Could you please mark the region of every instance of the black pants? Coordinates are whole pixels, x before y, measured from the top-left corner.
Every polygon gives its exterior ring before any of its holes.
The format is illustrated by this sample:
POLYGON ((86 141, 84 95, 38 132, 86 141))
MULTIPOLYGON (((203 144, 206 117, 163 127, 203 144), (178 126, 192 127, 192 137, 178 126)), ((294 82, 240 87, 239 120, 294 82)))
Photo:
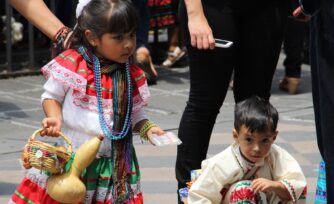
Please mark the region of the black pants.
POLYGON ((301 74, 301 69, 302 59, 304 48, 305 38, 307 30, 308 32, 307 27, 308 23, 304 22, 297 21, 291 17, 288 18, 288 19, 284 37, 284 49, 286 56, 286 57, 283 63, 285 68, 285 76, 289 77, 300 78, 301 74))
POLYGON ((334 45, 334 1, 324 0, 321 10, 313 19, 311 23, 311 62, 312 84, 313 101, 314 105, 316 127, 317 139, 320 152, 325 162, 326 166, 327 197, 327 204, 334 203, 334 126, 333 124, 334 120, 334 45))
POLYGON ((139 25, 136 34, 136 46, 137 48, 144 47, 148 48, 148 44, 149 26, 150 16, 149 9, 147 4, 147 0, 132 0, 132 2, 137 10, 139 17, 139 25))
POLYGON ((233 0, 214 0, 208 1, 202 0, 205 14, 213 32, 215 38, 219 38, 234 41, 233 47, 227 49, 219 48, 212 50, 201 50, 191 47, 190 43, 185 6, 183 1, 180 2, 180 10, 181 26, 185 40, 189 55, 190 77, 190 92, 187 104, 180 123, 179 136, 183 143, 179 146, 177 151, 176 174, 179 188, 185 187, 185 183, 190 180, 190 170, 201 168, 201 161, 206 158, 207 151, 210 138, 215 121, 220 108, 225 98, 232 72, 234 69, 234 95, 236 103, 253 95, 258 95, 268 99, 270 96, 270 92, 273 75, 275 70, 281 46, 284 27, 287 16, 287 1, 283 0, 262 0, 256 1, 258 5, 251 5, 249 1, 233 0))

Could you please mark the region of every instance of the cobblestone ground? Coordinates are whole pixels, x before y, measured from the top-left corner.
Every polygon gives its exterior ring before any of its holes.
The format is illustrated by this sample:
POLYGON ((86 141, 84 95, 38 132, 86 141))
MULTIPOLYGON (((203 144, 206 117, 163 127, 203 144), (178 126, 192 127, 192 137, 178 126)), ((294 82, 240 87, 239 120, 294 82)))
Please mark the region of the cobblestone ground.
MULTIPOLYGON (((40 96, 44 79, 40 76, 30 76, 4 80, 0 80, 0 199, 0 203, 6 203, 16 186, 20 181, 23 175, 19 162, 20 152, 27 139, 34 130, 40 127, 40 122, 43 116, 43 112, 40 105, 40 96)), ((316 143, 312 100, 311 96, 310 73, 309 66, 303 66, 302 81, 300 92, 296 95, 288 95, 278 90, 278 81, 285 74, 280 61, 273 83, 271 102, 276 106, 280 113, 279 129, 280 133, 277 143, 286 149, 300 162, 308 181, 308 203, 313 203, 314 197, 318 165, 320 158, 316 143)), ((154 147, 148 144, 144 144, 136 137, 134 142, 139 159, 142 175, 142 187, 145 198, 145 203, 156 203, 163 204, 177 203, 176 194, 176 185, 174 170, 176 147, 154 147)), ((188 67, 170 69, 158 69, 159 73, 158 85, 150 86, 152 101, 146 109, 150 118, 164 128, 177 133, 179 121, 186 102, 189 90, 189 72, 188 67)), ((231 134, 233 115, 233 93, 229 91, 214 129, 208 154, 209 156, 218 153, 230 144, 232 140, 231 134)))

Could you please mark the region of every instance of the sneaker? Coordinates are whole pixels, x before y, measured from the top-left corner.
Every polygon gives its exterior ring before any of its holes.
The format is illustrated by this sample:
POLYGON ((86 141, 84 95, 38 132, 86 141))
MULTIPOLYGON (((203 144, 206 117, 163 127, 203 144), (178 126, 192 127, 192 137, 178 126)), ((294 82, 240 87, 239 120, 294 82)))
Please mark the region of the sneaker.
POLYGON ((287 93, 294 95, 292 94, 297 94, 299 86, 300 86, 300 78, 288 77, 286 77, 282 79, 279 84, 279 88, 283 91, 289 92, 287 93))
POLYGON ((184 56, 185 56, 186 52, 180 49, 181 48, 177 46, 173 51, 169 52, 168 51, 168 56, 166 60, 162 63, 162 66, 167 67, 171 67, 175 64, 184 56))

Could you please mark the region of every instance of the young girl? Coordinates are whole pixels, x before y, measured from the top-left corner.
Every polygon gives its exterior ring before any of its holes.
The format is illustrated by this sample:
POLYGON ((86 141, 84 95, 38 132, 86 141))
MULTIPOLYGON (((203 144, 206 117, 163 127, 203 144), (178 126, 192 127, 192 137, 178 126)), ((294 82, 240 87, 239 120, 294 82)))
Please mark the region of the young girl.
MULTIPOLYGON (((42 102, 46 117, 42 122, 43 130, 40 135, 58 136, 60 130, 72 140, 74 150, 86 141, 101 133, 105 138, 101 145, 96 158, 80 177, 86 186, 86 195, 83 203, 143 203, 139 180, 140 176, 136 156, 132 142, 132 129, 140 132, 141 137, 146 139, 153 134, 162 135, 163 130, 148 120, 143 110, 143 106, 147 104, 149 96, 149 92, 144 74, 140 69, 129 63, 129 57, 133 54, 135 47, 137 20, 136 10, 127 0, 91 0, 83 9, 78 19, 77 25, 73 32, 70 49, 64 52, 42 68, 44 74, 47 80, 44 86, 45 91, 42 95, 42 102)), ((28 173, 11 198, 10 203, 59 203, 50 197, 46 191, 47 180, 48 176, 33 168, 28 173)))

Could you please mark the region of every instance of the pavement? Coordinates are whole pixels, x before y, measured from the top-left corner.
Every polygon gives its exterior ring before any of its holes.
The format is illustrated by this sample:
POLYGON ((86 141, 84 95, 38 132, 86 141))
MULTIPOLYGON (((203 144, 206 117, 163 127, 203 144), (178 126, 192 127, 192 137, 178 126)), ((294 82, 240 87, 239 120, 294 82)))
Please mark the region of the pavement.
MULTIPOLYGON (((39 128, 43 114, 40 104, 40 97, 44 80, 43 76, 27 76, 23 77, 0 80, 0 200, 0 204, 6 203, 22 178, 24 174, 19 162, 20 154, 22 148, 33 131, 39 128)), ((283 55, 282 53, 273 82, 271 101, 280 113, 280 119, 278 127, 279 135, 276 143, 290 152, 300 163, 308 182, 308 203, 313 203, 315 192, 319 162, 321 158, 317 148, 311 89, 310 69, 308 65, 303 65, 302 80, 300 91, 297 95, 290 95, 278 89, 278 83, 285 73, 282 64, 283 55)), ((146 204, 156 203, 163 204, 177 203, 176 190, 177 186, 174 171, 176 151, 176 146, 156 147, 146 143, 142 144, 137 136, 134 141, 142 175, 142 188, 146 204)), ((187 100, 189 89, 189 67, 177 67, 179 68, 167 69, 159 68, 158 84, 150 86, 152 99, 146 110, 149 117, 163 128, 177 133, 180 119, 187 100)), ((209 157, 221 151, 232 142, 231 132, 233 125, 233 111, 234 105, 233 92, 229 90, 224 104, 218 117, 211 139, 208 155, 209 157)))

